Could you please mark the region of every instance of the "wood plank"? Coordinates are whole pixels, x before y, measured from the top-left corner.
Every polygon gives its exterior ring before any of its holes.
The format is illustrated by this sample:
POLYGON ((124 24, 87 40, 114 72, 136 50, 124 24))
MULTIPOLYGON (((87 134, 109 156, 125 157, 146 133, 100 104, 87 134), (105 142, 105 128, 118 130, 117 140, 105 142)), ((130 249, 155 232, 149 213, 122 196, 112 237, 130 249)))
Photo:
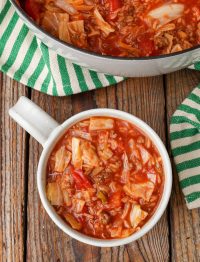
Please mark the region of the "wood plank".
MULTIPOLYGON (((49 217, 43 207, 40 200, 37 188, 36 177, 37 167, 40 155, 42 150, 42 146, 38 143, 31 137, 29 142, 30 146, 29 155, 29 170, 28 193, 28 211, 27 215, 28 219, 27 236, 27 261, 48 262, 51 261, 73 261, 74 256, 73 251, 71 247, 71 239, 60 230, 56 226, 49 217)), ((62 122, 70 116, 72 110, 71 101, 71 97, 61 98, 57 98, 45 95, 36 91, 32 91, 32 100, 47 112, 59 122, 62 122)))
POLYGON ((26 215, 25 212, 26 208, 24 207, 25 201, 24 197, 26 189, 26 146, 27 136, 24 130, 17 125, 8 115, 8 109, 13 106, 21 95, 27 96, 27 91, 23 85, 11 80, 10 78, 0 73, 0 86, 1 90, 0 95, 0 169, 1 167, 0 176, 0 243, 0 261, 4 262, 7 261, 23 261, 24 253, 24 240, 25 232, 23 227, 26 222, 24 219, 26 215))
MULTIPOLYGON (((111 261, 167 261, 169 257, 168 226, 166 213, 162 218, 158 224, 152 231, 139 241, 126 246, 111 248, 99 248, 86 245, 72 239, 60 231, 53 223, 47 215, 41 205, 37 191, 36 182, 36 173, 39 156, 41 152, 41 148, 36 141, 31 138, 30 141, 29 163, 28 212, 28 228, 27 251, 27 261, 111 261)), ((149 123, 161 136, 165 142, 164 108, 165 108, 162 77, 156 77, 154 78, 129 80, 115 87, 111 87, 93 92, 88 92, 70 97, 60 98, 53 98, 33 91, 32 96, 32 100, 38 104, 57 119, 57 121, 63 122, 69 116, 84 110, 97 107, 103 107, 118 108, 136 114, 149 123), (163 121, 163 125, 159 124, 163 121)))
MULTIPOLYGON (((179 186, 178 177, 174 165, 173 167, 174 172, 173 183, 173 187, 171 200, 170 205, 171 237, 171 241, 172 261, 183 262, 194 261, 199 261, 200 255, 200 214, 198 208, 191 211, 187 209, 183 195, 181 190, 179 186)), ((170 118, 178 106, 187 96, 200 81, 200 73, 190 70, 183 70, 166 76, 166 83, 167 113, 168 127, 169 125, 170 118)))

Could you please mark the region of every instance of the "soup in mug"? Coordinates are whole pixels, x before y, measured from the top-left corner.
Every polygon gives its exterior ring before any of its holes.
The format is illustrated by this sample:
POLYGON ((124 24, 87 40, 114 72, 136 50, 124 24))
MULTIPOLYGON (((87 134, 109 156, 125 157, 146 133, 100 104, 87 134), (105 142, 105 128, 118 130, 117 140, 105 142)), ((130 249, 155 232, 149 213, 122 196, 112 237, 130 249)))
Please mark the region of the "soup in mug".
POLYGON ((46 190, 48 199, 55 209, 58 215, 62 217, 72 228, 86 235, 102 239, 122 238, 127 237, 140 229, 151 217, 154 213, 162 196, 164 180, 163 166, 161 157, 154 145, 147 135, 129 122, 115 118, 105 117, 93 117, 79 122, 68 129, 65 134, 56 145, 49 158, 47 169, 47 179, 46 190))

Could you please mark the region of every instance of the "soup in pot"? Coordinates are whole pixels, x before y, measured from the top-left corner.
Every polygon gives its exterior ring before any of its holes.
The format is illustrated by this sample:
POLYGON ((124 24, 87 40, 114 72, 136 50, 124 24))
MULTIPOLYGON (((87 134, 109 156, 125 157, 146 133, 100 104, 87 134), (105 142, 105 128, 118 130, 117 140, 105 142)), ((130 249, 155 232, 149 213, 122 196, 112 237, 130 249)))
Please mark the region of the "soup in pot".
POLYGON ((56 37, 77 47, 104 55, 118 56, 123 57, 133 57, 152 56, 164 54, 169 54, 193 47, 200 44, 200 0, 105 0, 26 0, 23 6, 28 15, 34 19, 38 25, 56 37))

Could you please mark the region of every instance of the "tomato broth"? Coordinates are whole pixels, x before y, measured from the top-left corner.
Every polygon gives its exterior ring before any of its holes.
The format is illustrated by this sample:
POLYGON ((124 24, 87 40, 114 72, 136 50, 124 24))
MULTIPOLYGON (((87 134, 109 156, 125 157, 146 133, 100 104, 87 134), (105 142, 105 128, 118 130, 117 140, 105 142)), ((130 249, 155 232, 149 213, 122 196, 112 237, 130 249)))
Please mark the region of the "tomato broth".
POLYGON ((65 134, 56 145, 49 158, 47 169, 47 183, 46 188, 48 201, 54 206, 55 210, 72 228, 90 236, 103 239, 122 238, 126 237, 139 230, 150 218, 154 213, 162 196, 164 179, 163 166, 161 157, 156 148, 149 137, 129 122, 115 118, 105 117, 91 117, 75 124, 67 130, 65 134))
POLYGON ((200 0, 104 0, 25 0, 25 4, 22 0, 22 6, 28 14, 38 25, 51 34, 63 41, 78 47, 84 49, 104 55, 118 56, 123 57, 131 57, 152 56, 177 52, 196 46, 200 44, 200 0))

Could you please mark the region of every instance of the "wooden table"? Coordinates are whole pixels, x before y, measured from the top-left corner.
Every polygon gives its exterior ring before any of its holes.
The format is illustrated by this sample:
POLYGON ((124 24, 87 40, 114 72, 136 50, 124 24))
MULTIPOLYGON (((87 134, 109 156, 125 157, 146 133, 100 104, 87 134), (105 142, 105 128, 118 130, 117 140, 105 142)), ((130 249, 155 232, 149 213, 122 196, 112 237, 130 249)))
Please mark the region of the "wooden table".
POLYGON ((129 79, 118 85, 69 97, 57 98, 48 96, 29 89, 0 73, 0 84, 1 88, 0 95, 0 165, 1 169, 0 174, 0 262, 29 261, 51 261, 55 262, 64 261, 99 261, 103 262, 130 261, 140 262, 145 261, 174 261, 187 262, 200 261, 200 209, 188 211, 181 191, 179 187, 178 178, 174 169, 173 187, 171 199, 167 209, 159 222, 149 233, 139 240, 128 245, 114 248, 98 248, 83 244, 69 237, 56 227, 46 213, 39 198, 36 182, 36 173, 38 161, 42 150, 40 145, 12 120, 8 117, 8 109, 17 101, 20 96, 27 96, 60 122, 74 114, 87 109, 99 107, 117 108, 132 113, 145 121, 158 133, 166 145, 170 154, 169 137, 169 123, 171 115, 182 101, 200 81, 200 72, 185 70, 168 75, 139 79, 129 79))

